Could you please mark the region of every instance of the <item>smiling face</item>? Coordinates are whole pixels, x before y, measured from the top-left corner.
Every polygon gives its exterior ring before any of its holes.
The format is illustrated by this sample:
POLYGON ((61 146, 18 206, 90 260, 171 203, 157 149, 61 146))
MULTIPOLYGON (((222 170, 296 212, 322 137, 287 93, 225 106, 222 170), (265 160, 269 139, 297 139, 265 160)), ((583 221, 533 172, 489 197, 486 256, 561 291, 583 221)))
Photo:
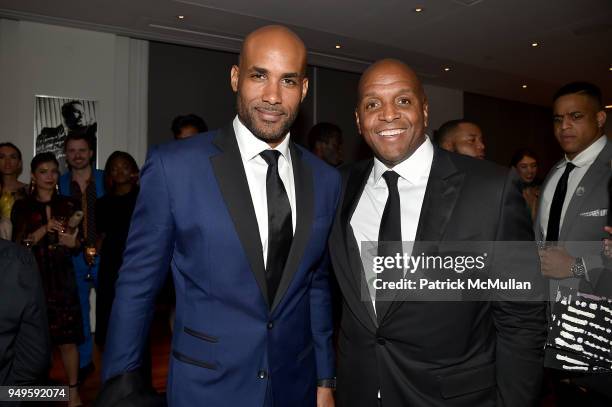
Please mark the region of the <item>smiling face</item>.
POLYGON ((233 66, 231 72, 231 87, 237 95, 237 106, 238 116, 242 123, 258 138, 265 141, 273 147, 282 142, 298 113, 300 103, 306 95, 308 87, 308 80, 305 76, 306 52, 304 45, 298 37, 286 28, 278 26, 268 26, 251 33, 245 40, 241 54, 239 66, 233 66))
POLYGON ((89 147, 89 145, 86 140, 80 139, 72 139, 67 142, 65 150, 66 160, 72 169, 76 169, 78 170, 83 169, 90 165, 93 155, 93 151, 89 147))
POLYGON ((414 72, 401 62, 393 60, 382 60, 369 67, 361 78, 359 86, 359 99, 355 114, 358 130, 377 158, 390 167, 394 166, 408 158, 425 140, 425 129, 428 117, 428 105, 420 83, 414 72))
POLYGON ((528 184, 534 181, 537 174, 538 167, 536 159, 532 157, 525 155, 516 165, 516 169, 522 181, 528 184))
POLYGON ((598 107, 597 103, 587 95, 576 93, 561 96, 555 100, 553 108, 553 114, 554 134, 562 149, 570 160, 587 148, 603 134, 603 129, 606 119, 606 113, 598 107))

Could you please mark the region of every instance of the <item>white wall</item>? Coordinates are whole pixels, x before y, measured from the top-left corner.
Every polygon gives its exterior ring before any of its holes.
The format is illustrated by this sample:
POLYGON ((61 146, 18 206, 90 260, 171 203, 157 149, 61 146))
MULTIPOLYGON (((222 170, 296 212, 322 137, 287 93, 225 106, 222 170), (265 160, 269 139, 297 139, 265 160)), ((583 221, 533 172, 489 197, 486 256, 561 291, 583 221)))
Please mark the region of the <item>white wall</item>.
POLYGON ((146 151, 146 132, 148 53, 148 42, 110 34, 22 21, 0 19, 0 122, 2 126, 0 141, 12 141, 21 148, 24 158, 24 169, 22 180, 29 181, 29 162, 34 152, 33 121, 35 95, 59 96, 99 101, 98 121, 98 165, 103 166, 108 156, 115 150, 129 151, 142 164, 146 151))

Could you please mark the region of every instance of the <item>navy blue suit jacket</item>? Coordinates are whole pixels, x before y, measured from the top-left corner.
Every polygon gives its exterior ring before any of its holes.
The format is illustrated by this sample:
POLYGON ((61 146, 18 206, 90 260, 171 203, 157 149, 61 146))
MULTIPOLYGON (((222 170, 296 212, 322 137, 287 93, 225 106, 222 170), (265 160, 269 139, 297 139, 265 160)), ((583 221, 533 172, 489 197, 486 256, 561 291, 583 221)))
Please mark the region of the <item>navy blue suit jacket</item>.
POLYGON ((142 170, 141 189, 132 220, 122 268, 119 274, 104 359, 103 380, 138 368, 152 315, 155 296, 164 281, 170 265, 176 289, 176 314, 167 390, 169 404, 173 406, 262 406, 269 383, 275 406, 315 406, 316 380, 335 377, 328 265, 327 241, 339 195, 340 179, 338 172, 299 146, 290 144, 295 183, 297 220, 293 242, 275 299, 269 305, 261 243, 254 209, 233 128, 228 127, 152 149, 142 170))

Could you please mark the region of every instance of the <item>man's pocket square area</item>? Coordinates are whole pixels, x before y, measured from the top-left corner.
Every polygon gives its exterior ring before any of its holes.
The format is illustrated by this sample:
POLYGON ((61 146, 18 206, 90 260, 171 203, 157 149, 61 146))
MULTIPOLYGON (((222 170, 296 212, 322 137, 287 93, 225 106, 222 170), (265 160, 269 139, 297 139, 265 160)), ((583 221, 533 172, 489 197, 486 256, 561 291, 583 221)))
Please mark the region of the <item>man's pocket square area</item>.
POLYGON ((579 214, 579 216, 590 217, 602 217, 607 215, 608 211, 608 209, 606 208, 604 209, 598 209, 585 212, 579 214))

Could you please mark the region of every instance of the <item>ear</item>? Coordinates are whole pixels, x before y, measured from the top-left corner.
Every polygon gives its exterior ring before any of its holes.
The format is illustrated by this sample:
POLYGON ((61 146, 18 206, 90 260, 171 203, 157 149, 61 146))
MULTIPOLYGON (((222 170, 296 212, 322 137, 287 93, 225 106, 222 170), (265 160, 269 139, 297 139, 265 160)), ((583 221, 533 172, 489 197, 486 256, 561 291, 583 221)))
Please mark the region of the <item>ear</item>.
POLYGON ((306 95, 307 95, 309 82, 307 77, 304 77, 302 80, 302 91, 301 102, 305 99, 306 95))
POLYGON ((602 111, 597 112, 596 117, 598 123, 598 127, 603 129, 605 125, 607 116, 605 110, 600 110, 602 111))
POLYGON ((363 134, 362 133, 360 125, 360 121, 357 107, 354 112, 356 124, 357 129, 359 134, 363 134))
POLYGON ((237 65, 233 65, 231 69, 231 74, 230 72, 231 80, 231 85, 233 92, 237 92, 238 90, 238 86, 240 71, 239 67, 237 65))
POLYGON ((428 102, 427 98, 424 98, 423 107, 424 125, 425 129, 426 128, 428 127, 428 102))

